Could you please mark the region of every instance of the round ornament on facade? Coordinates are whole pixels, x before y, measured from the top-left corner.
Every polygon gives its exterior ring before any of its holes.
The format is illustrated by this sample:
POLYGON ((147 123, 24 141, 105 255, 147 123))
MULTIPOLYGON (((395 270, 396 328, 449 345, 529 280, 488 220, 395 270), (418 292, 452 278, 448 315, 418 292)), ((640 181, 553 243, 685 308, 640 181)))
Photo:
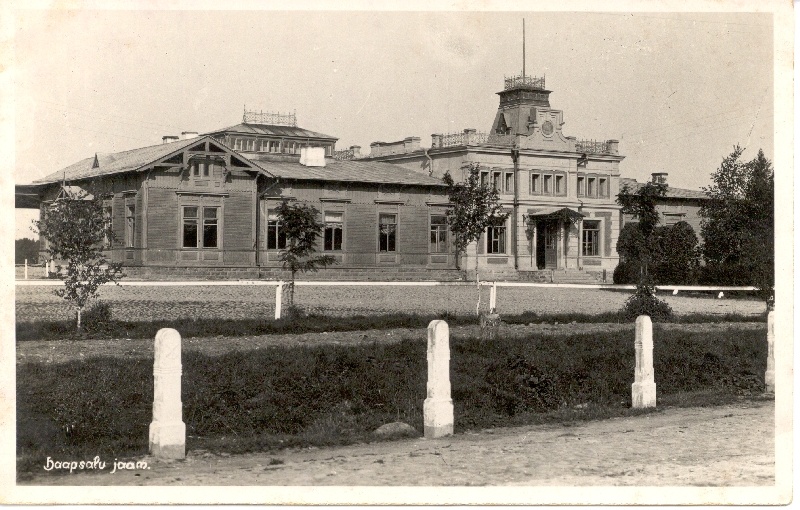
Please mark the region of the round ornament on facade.
POLYGON ((554 130, 553 125, 549 120, 543 123, 541 128, 543 135, 547 136, 551 136, 552 135, 554 130))

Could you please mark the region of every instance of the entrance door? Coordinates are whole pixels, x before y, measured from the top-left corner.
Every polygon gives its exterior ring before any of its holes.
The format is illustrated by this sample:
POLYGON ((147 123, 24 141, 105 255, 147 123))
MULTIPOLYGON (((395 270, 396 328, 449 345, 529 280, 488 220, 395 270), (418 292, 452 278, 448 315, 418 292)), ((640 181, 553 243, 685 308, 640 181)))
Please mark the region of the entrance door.
POLYGON ((536 255, 538 269, 553 269, 557 268, 557 237, 558 229, 557 222, 553 221, 542 221, 537 224, 536 255))

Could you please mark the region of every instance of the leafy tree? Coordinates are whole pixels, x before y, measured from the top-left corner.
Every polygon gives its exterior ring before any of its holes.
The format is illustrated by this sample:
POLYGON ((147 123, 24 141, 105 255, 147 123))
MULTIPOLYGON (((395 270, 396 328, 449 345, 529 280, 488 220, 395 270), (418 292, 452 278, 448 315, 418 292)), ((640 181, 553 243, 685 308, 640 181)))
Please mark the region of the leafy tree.
POLYGON ((329 255, 315 256, 316 250, 316 240, 320 235, 324 226, 317 219, 319 211, 312 206, 305 204, 292 204, 287 200, 283 200, 276 210, 281 227, 286 237, 286 247, 281 253, 280 258, 284 269, 288 269, 291 274, 291 280, 289 286, 289 306, 294 307, 294 283, 298 272, 316 271, 321 267, 326 267, 336 263, 335 258, 329 255))
POLYGON ((698 239, 692 227, 687 222, 681 221, 669 227, 658 227, 652 232, 648 242, 651 259, 651 272, 655 283, 662 284, 689 284, 696 275, 696 271, 699 266, 698 239))
POLYGON ((634 193, 627 184, 623 185, 615 201, 621 206, 622 213, 634 216, 637 220, 635 229, 638 229, 639 233, 631 232, 632 226, 627 234, 629 243, 627 245, 623 240, 623 246, 618 240, 618 250, 622 247, 623 253, 627 252, 626 261, 638 261, 641 267, 642 279, 647 277, 651 254, 647 240, 658 225, 659 221, 659 214, 655 207, 658 199, 666 195, 667 188, 666 184, 649 182, 642 186, 634 193))
POLYGON ((712 185, 703 189, 709 198, 701 209, 701 235, 703 239, 703 254, 710 267, 709 272, 724 280, 741 278, 745 274, 749 283, 760 289, 760 294, 768 303, 772 299, 774 287, 774 174, 771 163, 760 150, 755 158, 748 162, 741 161, 744 149, 737 145, 729 156, 725 157, 720 166, 712 175, 712 185))
POLYGON ((99 286, 109 282, 115 282, 123 276, 120 263, 111 263, 103 253, 103 247, 107 239, 115 239, 110 220, 104 213, 102 198, 97 197, 91 198, 84 190, 76 194, 63 189, 61 194, 44 213, 42 219, 34 222, 34 230, 47 241, 47 251, 52 259, 66 261, 66 268, 59 267, 58 275, 64 282, 64 288, 53 291, 56 295, 65 299, 76 307, 77 329, 81 329, 81 313, 89 301, 97 297, 99 286))
MULTIPOLYGON (((442 179, 447 186, 447 194, 452 207, 447 211, 448 225, 453 235, 456 253, 457 267, 460 267, 459 260, 461 255, 465 253, 468 245, 473 242, 477 242, 488 227, 496 225, 505 221, 509 213, 504 213, 499 203, 499 195, 497 190, 487 183, 481 183, 480 176, 480 166, 476 163, 469 163, 461 168, 464 175, 464 182, 455 182, 449 172, 445 173, 442 179)), ((475 261, 475 280, 479 285, 478 268, 478 257, 475 261)), ((480 307, 480 286, 478 286, 478 311, 480 307)))
POLYGON ((28 264, 36 264, 38 260, 40 245, 39 241, 26 238, 15 240, 15 264, 23 264, 27 258, 28 264))

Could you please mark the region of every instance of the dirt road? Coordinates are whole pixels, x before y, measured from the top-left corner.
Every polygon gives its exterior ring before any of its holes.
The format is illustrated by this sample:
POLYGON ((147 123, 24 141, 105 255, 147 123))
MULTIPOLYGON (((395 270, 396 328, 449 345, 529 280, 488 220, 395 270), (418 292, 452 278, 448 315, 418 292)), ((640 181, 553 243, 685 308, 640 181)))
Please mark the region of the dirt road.
POLYGON ((573 424, 569 426, 549 425, 487 430, 432 440, 420 438, 333 448, 314 448, 257 454, 219 456, 203 451, 190 451, 184 461, 163 462, 149 457, 134 460, 147 461, 147 469, 121 470, 111 473, 111 464, 101 471, 76 473, 57 476, 44 470, 23 485, 161 485, 170 486, 215 485, 302 486, 490 486, 507 485, 542 486, 769 486, 775 483, 774 401, 743 401, 734 405, 705 408, 671 408, 644 415, 573 424))

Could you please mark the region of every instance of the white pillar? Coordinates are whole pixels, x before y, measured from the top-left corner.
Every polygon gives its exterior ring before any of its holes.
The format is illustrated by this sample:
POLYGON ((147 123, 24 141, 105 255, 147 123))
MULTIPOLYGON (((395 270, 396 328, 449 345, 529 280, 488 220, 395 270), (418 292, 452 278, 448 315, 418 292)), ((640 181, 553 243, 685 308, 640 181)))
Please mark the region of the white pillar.
POLYGON ((635 322, 635 381, 632 385, 632 408, 643 408, 656 407, 656 385, 654 381, 653 356, 653 346, 652 323, 650 317, 642 315, 638 317, 635 322))
POLYGON ((25 261, 24 270, 24 279, 28 280, 28 260, 26 257, 25 261))
POLYGON ((185 455, 185 447, 186 427, 182 420, 181 383, 181 336, 177 330, 165 328, 157 332, 155 339, 154 386, 153 418, 149 430, 149 452, 155 457, 167 459, 183 459, 185 455))
POLYGON ((428 439, 436 438, 453 434, 454 419, 449 372, 449 361, 450 357, 449 342, 449 326, 444 320, 433 320, 428 327, 428 345, 427 354, 428 368, 427 397, 423 405, 424 421, 424 437, 428 439))
POLYGON ((283 289, 284 281, 279 281, 276 286, 275 303, 275 315, 274 317, 276 321, 281 318, 282 301, 283 289))
POLYGON ((774 393, 775 389, 775 376, 774 341, 775 337, 774 332, 774 311, 770 311, 768 314, 768 325, 767 336, 768 348, 767 369, 765 373, 765 377, 766 393, 774 393))
POLYGON ((496 313, 496 295, 497 289, 496 282, 493 283, 490 289, 489 308, 489 313, 496 313))

